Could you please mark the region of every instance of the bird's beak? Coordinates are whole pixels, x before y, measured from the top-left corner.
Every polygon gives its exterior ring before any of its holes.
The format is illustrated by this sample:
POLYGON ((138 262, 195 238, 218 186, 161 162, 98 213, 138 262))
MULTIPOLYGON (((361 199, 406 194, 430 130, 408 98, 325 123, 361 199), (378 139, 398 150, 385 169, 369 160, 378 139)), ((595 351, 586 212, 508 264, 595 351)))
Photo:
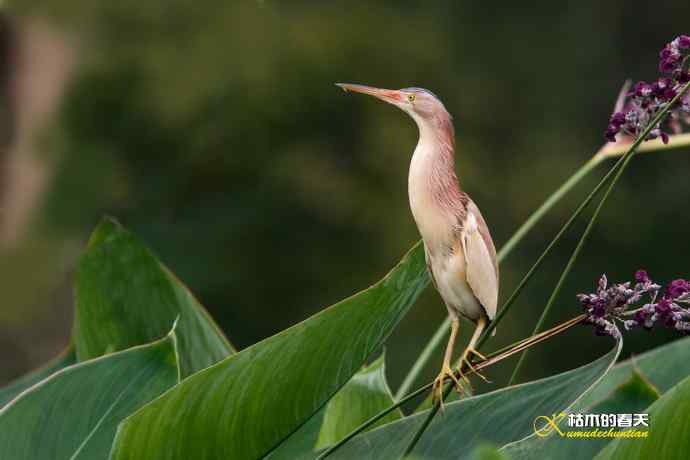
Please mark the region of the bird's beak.
POLYGON ((338 86, 346 92, 354 92, 366 94, 373 96, 379 99, 392 104, 397 105, 403 101, 403 94, 398 90, 394 90, 378 88, 364 85, 345 83, 336 83, 336 86, 338 86))

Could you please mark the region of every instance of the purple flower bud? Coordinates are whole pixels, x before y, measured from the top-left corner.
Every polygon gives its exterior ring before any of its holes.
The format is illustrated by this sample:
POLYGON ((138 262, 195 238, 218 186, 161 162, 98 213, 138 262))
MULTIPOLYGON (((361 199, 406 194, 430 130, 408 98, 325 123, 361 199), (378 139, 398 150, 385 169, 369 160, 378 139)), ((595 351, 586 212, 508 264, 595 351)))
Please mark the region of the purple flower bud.
POLYGON ((690 282, 684 279, 677 279, 671 282, 670 282, 666 289, 666 295, 670 297, 671 299, 675 299, 688 292, 690 292, 690 282))
POLYGON ((607 284, 608 283, 607 278, 605 274, 602 274, 598 282, 598 291, 600 294, 604 291, 606 290, 607 284))
POLYGON ((631 94, 636 96, 639 97, 647 97, 652 94, 652 90, 651 86, 644 81, 641 81, 636 84, 632 93, 631 94))
POLYGON ((606 141, 611 142, 616 142, 616 136, 618 133, 619 129, 615 128, 610 125, 609 126, 605 132, 605 137, 606 141))
POLYGON ((606 306, 605 302, 604 302, 600 300, 600 301, 593 304, 591 310, 591 315, 596 318, 602 318, 605 316, 606 312, 606 306))
POLYGON ((647 271, 643 269, 639 269, 635 274, 635 280, 638 282, 646 283, 650 281, 647 271))
POLYGON ((678 48, 683 49, 689 49, 690 47, 690 36, 686 35, 682 35, 676 38, 678 48))
POLYGON ((621 112, 617 112, 612 115, 612 116, 610 120, 610 125, 616 126, 620 126, 626 122, 626 118, 624 114, 621 112))
POLYGON ((659 71, 663 73, 672 73, 677 69, 679 65, 679 61, 672 57, 660 60, 659 71))
POLYGON ((639 117, 638 113, 634 110, 629 110, 625 115, 625 122, 630 123, 635 123, 638 121, 639 117))
MULTIPOLYGON (((604 134, 606 139, 611 142, 615 141, 616 135, 622 132, 630 136, 636 136, 649 127, 649 123, 662 110, 666 108, 665 103, 675 98, 682 86, 690 82, 690 71, 684 68, 686 63, 690 61, 690 35, 680 35, 671 42, 665 45, 659 54, 659 70, 668 76, 661 78, 650 84, 643 81, 638 82, 635 87, 618 101, 616 111, 611 118, 604 134), (626 107, 622 112, 619 107, 626 107), (624 113, 624 120, 619 114, 624 113), (629 98, 626 103, 625 96, 629 98)), ((668 117, 660 122, 645 140, 660 138, 665 143, 669 143, 669 132, 677 133, 682 132, 682 123, 690 124, 690 103, 682 101, 669 109, 668 117)))
POLYGON ((655 305, 655 313, 659 319, 665 320, 670 316, 671 312, 671 303, 668 299, 664 297, 655 305))

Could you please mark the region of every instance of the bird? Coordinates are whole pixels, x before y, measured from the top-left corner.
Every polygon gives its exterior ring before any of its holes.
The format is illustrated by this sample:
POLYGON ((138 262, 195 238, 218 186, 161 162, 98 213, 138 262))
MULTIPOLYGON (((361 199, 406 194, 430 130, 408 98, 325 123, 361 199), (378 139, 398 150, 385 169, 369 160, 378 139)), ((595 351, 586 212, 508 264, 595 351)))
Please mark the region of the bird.
POLYGON ((455 132, 452 117, 439 98, 427 89, 413 87, 394 90, 349 83, 336 83, 342 90, 369 95, 402 109, 415 121, 419 132, 419 139, 410 161, 408 181, 408 196, 412 215, 422 238, 427 268, 433 284, 445 304, 450 318, 451 330, 441 369, 433 384, 433 397, 442 404, 444 381, 449 377, 459 392, 465 391, 450 365, 460 326, 460 315, 475 324, 475 329, 457 367, 458 375, 469 385, 469 381, 462 371, 463 364, 474 371, 471 360, 475 357, 486 359, 476 348, 479 337, 496 315, 499 286, 499 272, 494 244, 488 227, 477 205, 461 187, 455 169, 455 132))

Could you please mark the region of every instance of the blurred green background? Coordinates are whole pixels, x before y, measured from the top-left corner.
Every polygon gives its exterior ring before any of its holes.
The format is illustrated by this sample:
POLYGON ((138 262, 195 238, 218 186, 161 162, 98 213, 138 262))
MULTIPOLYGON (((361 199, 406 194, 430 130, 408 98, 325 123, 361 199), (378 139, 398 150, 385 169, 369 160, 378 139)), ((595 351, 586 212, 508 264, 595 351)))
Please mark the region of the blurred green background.
MULTIPOLYGON (((613 102, 625 78, 655 79, 658 51, 676 35, 688 32, 688 2, 496 2, 442 1, 435 2, 199 1, 140 1, 47 0, 7 3, 2 20, 3 138, 0 202, 0 276, 3 300, 0 315, 0 384, 48 360, 67 343, 71 324, 71 274, 87 236, 103 212, 113 215, 142 237, 198 296, 237 347, 244 348, 375 282, 387 272, 419 237, 407 205, 407 169, 418 135, 412 120, 393 108, 362 96, 347 96, 332 84, 342 80, 393 88, 422 85, 438 94, 455 118, 457 133, 457 169, 462 184, 479 204, 499 248, 537 206, 600 147, 613 102)), ((580 313, 574 294, 592 289, 602 271, 615 280, 626 280, 641 266, 660 282, 688 275, 690 149, 642 155, 635 159, 608 205, 548 321, 552 324, 580 313)), ((491 341, 491 348, 528 336, 585 221, 581 222, 549 259, 491 341)), ((394 389, 446 312, 437 294, 430 288, 388 342, 388 374, 394 389)), ((609 347, 608 339, 593 337, 590 328, 578 328, 534 350, 521 378, 542 376, 582 364, 609 347)), ((603 165, 543 221, 501 268, 504 299, 575 207, 605 170, 603 165)), ((636 331, 627 335, 626 354, 637 353, 674 337, 672 333, 636 331)), ((497 385, 505 382, 514 360, 486 373, 497 385)), ((430 381, 442 357, 439 349, 424 375, 430 381)), ((470 326, 461 330, 466 341, 470 326)))

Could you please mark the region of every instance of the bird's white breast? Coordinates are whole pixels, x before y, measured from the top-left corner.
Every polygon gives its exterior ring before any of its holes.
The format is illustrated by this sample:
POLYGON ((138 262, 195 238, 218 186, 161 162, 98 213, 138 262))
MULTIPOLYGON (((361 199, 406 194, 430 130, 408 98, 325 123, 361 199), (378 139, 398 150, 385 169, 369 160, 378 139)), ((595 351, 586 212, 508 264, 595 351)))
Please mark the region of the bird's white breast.
MULTIPOLYGON (((475 320, 481 316, 483 310, 467 281, 466 270, 466 260, 462 242, 458 240, 458 216, 454 215, 452 210, 443 208, 434 194, 432 179, 437 172, 438 153, 433 142, 428 142, 422 135, 411 160, 408 184, 409 201, 412 213, 425 245, 429 264, 434 276, 437 288, 452 315, 461 314, 468 318, 475 320)), ((472 215, 474 226, 478 224, 472 215)))
POLYGON ((440 207, 434 196, 430 182, 434 172, 435 153, 433 144, 427 143, 421 138, 413 155, 411 161, 408 182, 408 192, 411 211, 420 233, 428 248, 433 252, 440 250, 443 246, 451 243, 455 217, 440 207))

